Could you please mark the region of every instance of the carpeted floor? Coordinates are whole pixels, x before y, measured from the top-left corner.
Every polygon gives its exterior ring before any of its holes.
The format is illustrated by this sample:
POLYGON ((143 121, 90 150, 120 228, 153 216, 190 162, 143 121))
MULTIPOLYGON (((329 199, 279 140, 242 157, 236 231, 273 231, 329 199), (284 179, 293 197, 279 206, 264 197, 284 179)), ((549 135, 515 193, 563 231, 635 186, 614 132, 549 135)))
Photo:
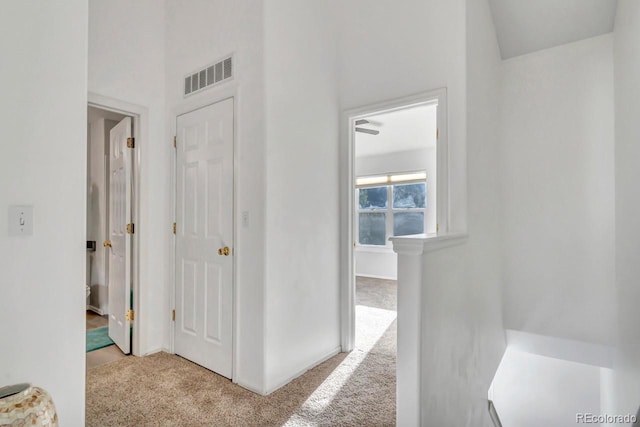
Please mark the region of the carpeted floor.
POLYGON ((86 426, 114 426, 390 426, 395 425, 395 353, 396 343, 395 282, 359 279, 357 285, 356 322, 357 326, 356 349, 349 354, 341 353, 320 365, 268 396, 254 394, 203 368, 177 356, 161 353, 142 358, 131 357, 87 370, 87 387, 86 426))

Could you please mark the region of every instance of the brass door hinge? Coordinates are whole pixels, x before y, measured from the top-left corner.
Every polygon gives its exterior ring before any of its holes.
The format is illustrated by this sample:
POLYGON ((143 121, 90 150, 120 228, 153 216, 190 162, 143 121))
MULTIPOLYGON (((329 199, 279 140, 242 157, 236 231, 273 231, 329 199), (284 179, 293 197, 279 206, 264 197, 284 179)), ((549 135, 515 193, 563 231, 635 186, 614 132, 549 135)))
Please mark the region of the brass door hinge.
POLYGON ((177 146, 177 136, 174 136, 173 139, 173 145, 175 149, 177 146))
POLYGON ((173 225, 172 230, 173 228, 173 234, 176 234, 177 226, 177 225, 174 221, 173 225))
POLYGON ((134 310, 129 309, 126 313, 125 318, 126 321, 134 321, 135 316, 134 314, 134 310))
POLYGON ((436 131, 436 138, 439 139, 439 128, 437 128, 436 131))
POLYGON ((135 148, 135 138, 131 137, 127 138, 127 148, 135 148))
POLYGON ((176 317, 176 310, 174 310, 176 309, 172 310, 172 320, 175 321, 176 317))
POLYGON ((436 231, 438 234, 439 230, 439 224, 437 224, 436 227, 436 231))
POLYGON ((135 230, 134 224, 132 223, 126 225, 126 230, 127 234, 134 234, 135 230))

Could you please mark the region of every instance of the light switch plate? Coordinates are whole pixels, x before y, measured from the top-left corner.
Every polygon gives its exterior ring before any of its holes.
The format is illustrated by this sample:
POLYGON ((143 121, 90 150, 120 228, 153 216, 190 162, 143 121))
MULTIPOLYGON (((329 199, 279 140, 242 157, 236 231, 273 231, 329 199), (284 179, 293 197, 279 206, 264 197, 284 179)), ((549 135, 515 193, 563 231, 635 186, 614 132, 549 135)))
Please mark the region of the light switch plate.
POLYGON ((33 206, 10 206, 8 213, 8 236, 29 236, 33 235, 33 206))

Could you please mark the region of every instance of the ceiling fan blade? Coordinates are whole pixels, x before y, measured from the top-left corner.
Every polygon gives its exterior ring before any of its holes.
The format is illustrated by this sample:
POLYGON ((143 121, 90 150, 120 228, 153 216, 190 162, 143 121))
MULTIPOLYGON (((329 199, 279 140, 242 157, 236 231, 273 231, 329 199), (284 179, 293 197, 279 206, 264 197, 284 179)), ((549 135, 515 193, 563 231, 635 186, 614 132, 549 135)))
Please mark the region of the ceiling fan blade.
POLYGON ((374 135, 378 135, 380 132, 381 131, 362 128, 356 127, 354 131, 359 132, 374 135))
POLYGON ((378 121, 374 121, 366 119, 357 119, 354 124, 357 126, 368 124, 374 127, 382 127, 383 125, 383 123, 378 121))

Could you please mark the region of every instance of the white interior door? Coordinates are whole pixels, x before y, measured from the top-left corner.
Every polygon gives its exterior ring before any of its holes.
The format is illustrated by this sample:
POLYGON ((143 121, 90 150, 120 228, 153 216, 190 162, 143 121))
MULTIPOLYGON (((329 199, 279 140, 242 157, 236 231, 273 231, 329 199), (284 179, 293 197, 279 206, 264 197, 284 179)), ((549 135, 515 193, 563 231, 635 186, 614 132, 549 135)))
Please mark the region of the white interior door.
POLYGON ((109 281, 108 290, 109 312, 109 336, 122 351, 126 354, 130 353, 131 322, 128 317, 131 301, 131 242, 133 229, 128 230, 128 226, 131 222, 132 157, 131 150, 127 146, 127 141, 132 135, 132 119, 128 117, 119 122, 110 132, 109 203, 109 228, 108 239, 105 244, 109 253, 109 281))
POLYGON ((177 117, 177 198, 175 328, 175 353, 226 377, 231 379, 232 367, 233 216, 233 181, 234 107, 231 98, 177 117))

